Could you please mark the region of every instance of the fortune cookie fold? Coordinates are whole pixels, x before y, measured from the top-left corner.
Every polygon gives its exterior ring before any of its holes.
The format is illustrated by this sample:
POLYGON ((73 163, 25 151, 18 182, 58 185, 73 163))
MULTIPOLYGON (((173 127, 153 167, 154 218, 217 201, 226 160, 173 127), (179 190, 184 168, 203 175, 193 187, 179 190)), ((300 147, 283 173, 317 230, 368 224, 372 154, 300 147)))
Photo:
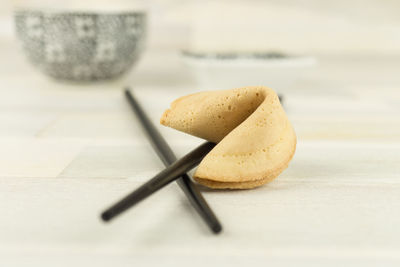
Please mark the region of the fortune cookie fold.
POLYGON ((296 135, 280 103, 277 95, 273 90, 266 87, 247 87, 229 90, 225 90, 202 92, 182 97, 176 100, 171 104, 171 108, 165 111, 160 120, 161 124, 216 143, 216 147, 202 160, 194 175, 195 180, 208 187, 217 188, 243 189, 256 187, 266 183, 277 177, 288 165, 295 152, 296 146, 296 135))

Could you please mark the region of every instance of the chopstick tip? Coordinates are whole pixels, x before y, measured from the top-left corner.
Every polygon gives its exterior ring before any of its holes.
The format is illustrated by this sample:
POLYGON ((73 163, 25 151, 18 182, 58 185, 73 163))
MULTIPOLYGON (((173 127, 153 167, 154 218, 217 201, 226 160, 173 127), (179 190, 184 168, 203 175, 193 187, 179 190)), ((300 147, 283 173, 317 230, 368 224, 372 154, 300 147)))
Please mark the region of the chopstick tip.
POLYGON ((110 221, 112 218, 113 217, 111 213, 107 211, 104 212, 100 215, 102 216, 100 216, 103 221, 106 222, 110 221))
POLYGON ((212 231, 216 234, 220 234, 218 233, 222 232, 222 226, 220 224, 216 224, 211 227, 212 231))

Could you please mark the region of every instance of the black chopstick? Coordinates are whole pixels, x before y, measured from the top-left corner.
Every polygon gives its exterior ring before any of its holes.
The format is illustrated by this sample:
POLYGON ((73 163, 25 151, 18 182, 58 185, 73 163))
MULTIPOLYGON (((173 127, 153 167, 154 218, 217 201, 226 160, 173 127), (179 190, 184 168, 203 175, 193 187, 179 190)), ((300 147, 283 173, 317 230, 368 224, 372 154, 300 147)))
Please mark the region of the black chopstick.
POLYGON ((180 159, 169 166, 143 185, 112 206, 102 213, 102 218, 104 221, 108 221, 136 204, 150 195, 176 179, 199 164, 202 159, 208 154, 215 145, 214 143, 206 142, 180 159))
MULTIPOLYGON (((170 165, 177 160, 177 158, 168 144, 152 123, 138 102, 127 87, 125 94, 134 112, 139 119, 145 131, 152 146, 166 167, 170 165)), ((183 174, 177 181, 178 184, 188 198, 192 205, 214 233, 218 233, 222 230, 222 226, 209 206, 197 187, 192 181, 187 174, 183 174)))

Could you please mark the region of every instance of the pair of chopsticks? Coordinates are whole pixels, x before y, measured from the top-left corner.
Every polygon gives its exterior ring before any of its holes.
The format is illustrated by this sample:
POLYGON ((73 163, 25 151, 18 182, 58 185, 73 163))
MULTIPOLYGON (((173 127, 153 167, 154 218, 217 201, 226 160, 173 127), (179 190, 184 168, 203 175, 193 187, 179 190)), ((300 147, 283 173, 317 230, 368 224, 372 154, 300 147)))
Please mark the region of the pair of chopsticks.
POLYGON ((102 213, 101 218, 105 221, 109 221, 136 204, 153 193, 175 180, 183 191, 193 206, 209 227, 215 233, 219 233, 222 229, 221 225, 213 212, 210 208, 198 189, 186 173, 200 163, 200 162, 216 144, 207 142, 195 149, 179 160, 178 160, 165 140, 151 122, 129 89, 128 87, 125 91, 125 95, 135 113, 139 119, 144 129, 151 144, 166 167, 166 168, 147 182, 102 213))

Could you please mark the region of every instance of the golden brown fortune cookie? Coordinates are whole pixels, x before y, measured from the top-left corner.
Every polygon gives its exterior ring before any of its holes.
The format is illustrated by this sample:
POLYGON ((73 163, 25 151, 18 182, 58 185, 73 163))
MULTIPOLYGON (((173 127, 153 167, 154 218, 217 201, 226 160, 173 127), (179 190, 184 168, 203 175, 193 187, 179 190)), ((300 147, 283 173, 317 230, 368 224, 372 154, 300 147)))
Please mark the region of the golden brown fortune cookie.
POLYGON ((200 163, 194 175, 194 179, 199 183, 210 188, 227 189, 244 189, 257 187, 273 180, 287 167, 295 152, 296 146, 296 136, 294 130, 285 113, 276 94, 272 89, 261 86, 255 87, 245 87, 236 89, 201 92, 182 97, 174 101, 169 109, 165 111, 160 120, 161 124, 216 143, 215 147, 200 163))

